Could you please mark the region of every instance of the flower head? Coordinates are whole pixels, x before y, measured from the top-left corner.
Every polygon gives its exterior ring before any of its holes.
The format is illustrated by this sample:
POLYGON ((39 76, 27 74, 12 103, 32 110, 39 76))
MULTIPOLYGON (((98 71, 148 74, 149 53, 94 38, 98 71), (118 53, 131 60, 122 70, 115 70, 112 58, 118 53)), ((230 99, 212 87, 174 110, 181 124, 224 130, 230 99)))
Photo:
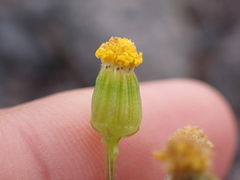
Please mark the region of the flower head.
POLYGON ((129 136, 137 132, 141 123, 142 111, 140 95, 138 81, 136 76, 133 70, 133 67, 139 65, 142 61, 142 53, 137 54, 136 48, 134 44, 131 40, 124 38, 113 37, 107 42, 102 44, 96 52, 96 57, 101 58, 102 62, 102 67, 96 81, 96 83, 92 100, 92 118, 91 123, 94 129, 104 136, 113 136, 119 138, 129 136))
POLYGON ((108 63, 112 65, 121 65, 124 67, 128 66, 132 67, 137 66, 142 63, 142 55, 141 51, 140 53, 137 52, 136 47, 132 41, 126 38, 113 37, 107 42, 102 44, 96 52, 95 54, 97 58, 100 58, 103 63, 108 63))
POLYGON ((173 174, 173 177, 177 176, 180 174, 188 175, 197 174, 197 175, 201 174, 205 174, 205 172, 208 172, 211 166, 211 158, 213 154, 211 149, 213 145, 208 139, 202 130, 197 127, 187 126, 182 129, 180 129, 173 134, 170 138, 165 148, 160 152, 154 153, 155 157, 163 161, 166 168, 170 174, 173 174))

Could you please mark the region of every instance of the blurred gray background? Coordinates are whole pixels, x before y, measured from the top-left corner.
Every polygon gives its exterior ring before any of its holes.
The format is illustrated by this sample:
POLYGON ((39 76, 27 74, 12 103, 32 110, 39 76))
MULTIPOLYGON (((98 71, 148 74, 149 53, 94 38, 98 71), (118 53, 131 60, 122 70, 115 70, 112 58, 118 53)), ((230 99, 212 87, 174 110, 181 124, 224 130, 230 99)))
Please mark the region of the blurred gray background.
MULTIPOLYGON (((195 78, 207 82, 219 90, 229 100, 238 118, 240 114, 240 5, 240 1, 226 0, 127 0, 58 0, 0 0, 0 108, 11 106, 38 98, 60 91, 89 86, 93 86, 101 64, 94 56, 95 50, 112 36, 126 37, 132 39, 137 46, 138 50, 143 52, 145 62, 135 70, 140 81, 181 77, 195 78)), ((239 152, 235 164, 227 179, 236 180, 240 177, 239 152)))

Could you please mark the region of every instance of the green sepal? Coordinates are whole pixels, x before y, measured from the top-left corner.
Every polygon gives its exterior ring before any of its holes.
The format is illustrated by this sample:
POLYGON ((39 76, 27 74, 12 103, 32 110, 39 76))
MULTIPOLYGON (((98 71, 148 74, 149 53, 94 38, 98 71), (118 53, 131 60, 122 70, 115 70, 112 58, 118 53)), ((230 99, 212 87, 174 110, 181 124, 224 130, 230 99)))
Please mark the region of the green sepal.
POLYGON ((129 136, 137 132, 142 118, 142 111, 140 95, 138 82, 137 78, 135 74, 132 70, 128 70, 119 68, 114 69, 108 68, 102 68, 97 78, 92 101, 92 118, 91 123, 94 129, 104 136, 111 136, 119 138, 129 136))

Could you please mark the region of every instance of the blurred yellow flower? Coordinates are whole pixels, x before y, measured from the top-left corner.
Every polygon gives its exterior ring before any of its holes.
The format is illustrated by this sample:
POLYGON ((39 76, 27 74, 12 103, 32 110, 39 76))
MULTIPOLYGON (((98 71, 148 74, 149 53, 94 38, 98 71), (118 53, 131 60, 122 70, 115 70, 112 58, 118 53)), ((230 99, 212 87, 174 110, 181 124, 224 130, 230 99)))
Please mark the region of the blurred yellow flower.
POLYGON ((218 179, 210 173, 210 168, 212 164, 211 158, 213 155, 212 149, 213 145, 209 140, 202 130, 197 127, 191 126, 187 126, 182 129, 180 129, 173 134, 168 141, 166 147, 161 152, 157 151, 152 154, 158 159, 162 161, 169 174, 168 179, 172 180, 191 179, 197 180, 202 178, 206 180, 211 179, 218 179))
POLYGON ((184 128, 180 129, 173 134, 171 138, 173 138, 179 136, 183 136, 187 138, 191 139, 197 142, 200 146, 204 146, 209 148, 213 148, 214 146, 212 142, 210 142, 208 138, 205 134, 203 130, 196 126, 185 126, 184 128))

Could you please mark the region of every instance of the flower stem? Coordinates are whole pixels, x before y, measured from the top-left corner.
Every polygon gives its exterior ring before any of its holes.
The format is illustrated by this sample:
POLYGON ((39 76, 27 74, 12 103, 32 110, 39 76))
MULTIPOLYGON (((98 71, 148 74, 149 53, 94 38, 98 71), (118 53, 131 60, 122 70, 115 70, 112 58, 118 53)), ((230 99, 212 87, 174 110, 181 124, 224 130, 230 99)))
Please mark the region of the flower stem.
POLYGON ((105 144, 106 142, 107 154, 107 161, 106 176, 106 180, 114 180, 115 174, 115 169, 116 159, 118 155, 119 151, 118 153, 118 146, 119 138, 115 139, 117 138, 104 138, 105 144))

